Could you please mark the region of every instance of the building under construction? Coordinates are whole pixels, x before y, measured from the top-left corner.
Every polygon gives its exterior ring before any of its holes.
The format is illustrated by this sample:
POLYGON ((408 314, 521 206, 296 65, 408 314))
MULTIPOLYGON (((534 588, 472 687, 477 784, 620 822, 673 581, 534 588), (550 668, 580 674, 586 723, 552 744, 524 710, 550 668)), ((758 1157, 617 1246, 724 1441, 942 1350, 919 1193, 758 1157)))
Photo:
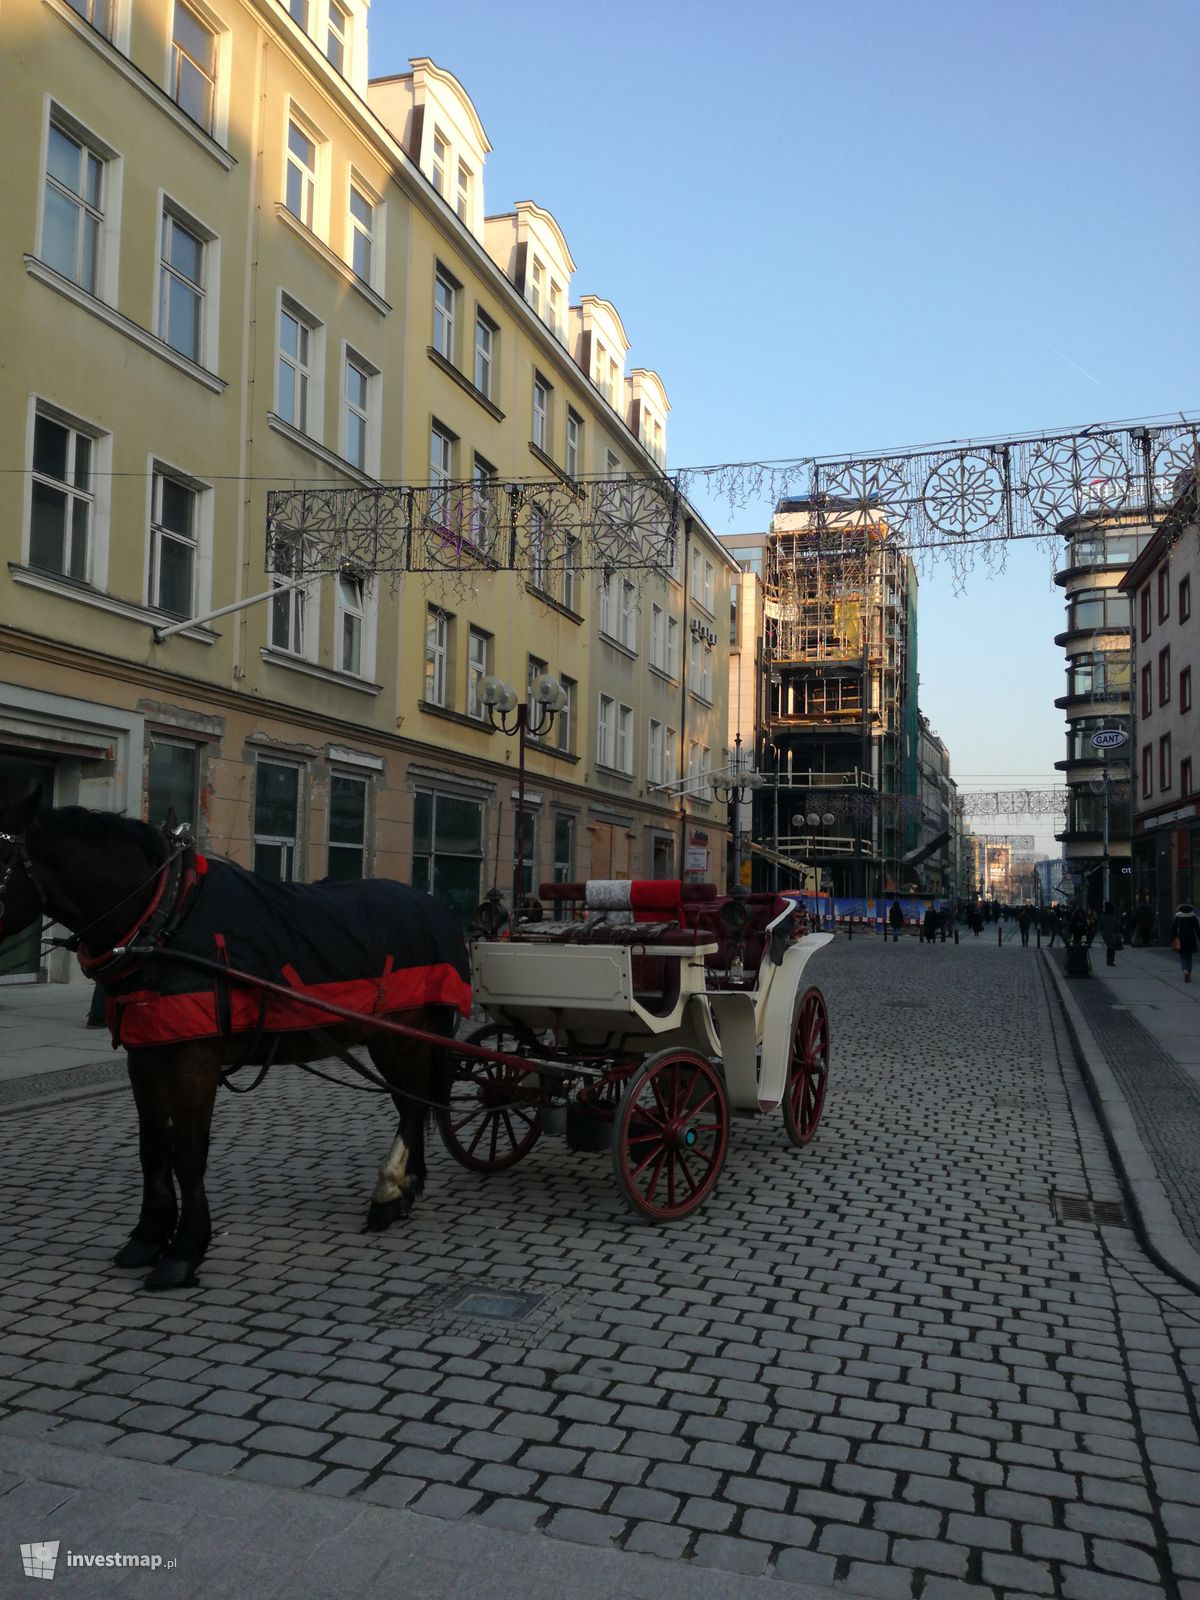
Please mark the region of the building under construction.
POLYGON ((764 623, 760 769, 777 780, 760 791, 755 833, 775 854, 817 869, 822 886, 839 896, 873 896, 910 888, 907 866, 918 855, 917 752, 918 748, 916 578, 911 560, 899 549, 882 512, 874 518, 829 496, 781 500, 773 518, 762 558, 764 623))

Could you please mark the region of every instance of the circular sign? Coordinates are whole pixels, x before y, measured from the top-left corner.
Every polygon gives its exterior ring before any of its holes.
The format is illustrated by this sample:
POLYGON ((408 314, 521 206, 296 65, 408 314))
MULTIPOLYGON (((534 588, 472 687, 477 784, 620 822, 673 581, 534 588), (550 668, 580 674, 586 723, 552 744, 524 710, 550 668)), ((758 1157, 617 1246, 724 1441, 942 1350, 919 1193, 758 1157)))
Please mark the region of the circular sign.
POLYGON ((1098 749, 1119 749, 1128 741, 1128 735, 1121 729, 1102 729, 1092 733, 1090 740, 1092 747, 1098 749))

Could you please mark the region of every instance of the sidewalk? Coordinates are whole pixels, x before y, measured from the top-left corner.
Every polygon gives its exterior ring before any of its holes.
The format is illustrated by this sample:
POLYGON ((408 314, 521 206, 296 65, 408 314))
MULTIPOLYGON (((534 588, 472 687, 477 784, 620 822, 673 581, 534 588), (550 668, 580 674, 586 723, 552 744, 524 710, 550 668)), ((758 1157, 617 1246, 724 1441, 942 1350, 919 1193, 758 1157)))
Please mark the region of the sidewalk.
POLYGON ((1117 953, 1115 967, 1106 967, 1102 944, 1091 949, 1092 978, 1067 981, 1063 950, 1047 951, 1049 968, 1064 1006, 1101 1120, 1148 1248, 1165 1268, 1200 1290, 1200 983, 1184 985, 1177 956, 1168 948, 1127 948, 1117 953))
POLYGON ((93 1093, 111 1082, 113 1087, 127 1086, 124 1054, 113 1051, 107 1029, 89 1029, 85 1023, 91 991, 90 985, 70 984, 0 985, 0 1108, 5 1109, 52 1095, 57 1099, 73 1097, 77 1093, 93 1093))

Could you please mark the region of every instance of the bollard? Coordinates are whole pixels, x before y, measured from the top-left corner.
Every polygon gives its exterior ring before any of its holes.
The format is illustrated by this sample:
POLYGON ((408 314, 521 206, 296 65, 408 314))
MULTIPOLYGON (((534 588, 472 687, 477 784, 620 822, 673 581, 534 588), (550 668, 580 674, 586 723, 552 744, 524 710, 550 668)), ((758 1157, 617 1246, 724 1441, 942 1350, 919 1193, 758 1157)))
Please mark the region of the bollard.
POLYGON ((847 926, 848 939, 852 941, 853 933, 853 919, 848 919, 847 926))
POLYGON ((1037 941, 1036 948, 1041 949, 1041 931, 1040 926, 1036 930, 1037 941))
POLYGON ((998 946, 1002 946, 1003 940, 1003 928, 1001 925, 998 929, 998 946))
POLYGON ((954 944, 957 946, 959 943, 959 931, 957 927, 955 927, 954 932, 954 944))

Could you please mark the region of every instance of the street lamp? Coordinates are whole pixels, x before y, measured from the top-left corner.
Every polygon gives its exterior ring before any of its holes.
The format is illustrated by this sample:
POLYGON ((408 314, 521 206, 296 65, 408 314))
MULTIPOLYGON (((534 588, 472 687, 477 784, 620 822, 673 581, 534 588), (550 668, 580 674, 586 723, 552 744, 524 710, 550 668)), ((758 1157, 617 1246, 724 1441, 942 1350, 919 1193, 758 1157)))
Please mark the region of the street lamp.
POLYGON ((763 774, 742 765, 741 740, 739 733, 735 738, 735 750, 731 770, 721 777, 712 779, 712 789, 717 798, 724 803, 732 803, 733 851, 733 887, 741 887, 742 843, 740 809, 746 798, 768 781, 763 774))
MULTIPOLYGON (((816 855, 817 830, 833 828, 838 818, 831 812, 820 813, 811 811, 805 814, 799 813, 792 816, 791 824, 794 829, 803 834, 807 829, 807 848, 816 855)), ((818 908, 819 912, 819 898, 822 875, 818 863, 814 860, 813 865, 818 875, 816 889, 818 908)))
POLYGON ((526 743, 529 737, 539 738, 550 730, 556 716, 568 705, 568 695, 562 684, 552 674, 544 673, 535 678, 530 685, 528 702, 520 700, 515 689, 496 675, 486 676, 480 685, 479 698, 487 713, 489 725, 508 736, 516 735, 518 739, 518 794, 515 824, 516 832, 513 873, 513 917, 515 921, 521 898, 524 845, 526 743))

